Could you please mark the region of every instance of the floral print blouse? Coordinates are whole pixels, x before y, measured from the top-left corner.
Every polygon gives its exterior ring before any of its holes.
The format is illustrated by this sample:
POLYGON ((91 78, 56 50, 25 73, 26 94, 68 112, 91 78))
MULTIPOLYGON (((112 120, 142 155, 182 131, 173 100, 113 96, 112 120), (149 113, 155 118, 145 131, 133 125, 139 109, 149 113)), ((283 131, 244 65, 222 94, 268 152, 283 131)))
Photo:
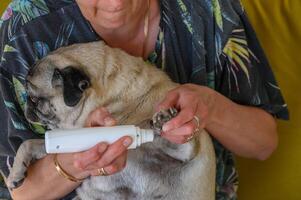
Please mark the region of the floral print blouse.
MULTIPOLYGON (((149 57, 148 61, 153 63, 159 68, 163 69, 176 83, 192 83, 207 86, 216 90, 238 104, 254 106, 261 108, 278 118, 288 119, 288 110, 267 60, 239 0, 159 0, 161 12, 160 31, 158 35, 155 50, 149 57)), ((27 95, 24 86, 24 80, 30 67, 38 60, 45 56, 50 52, 60 47, 73 44, 101 40, 101 36, 97 35, 82 15, 74 0, 14 0, 9 4, 0 21, 0 138, 0 171, 3 177, 7 177, 19 145, 25 140, 32 138, 42 138, 45 131, 45 127, 27 122, 24 116, 24 107, 27 95)), ((227 150, 217 141, 213 139, 217 158, 216 191, 216 199, 220 200, 237 199, 236 191, 238 186, 238 178, 232 153, 227 150)), ((7 193, 1 185, 0 195, 9 198, 7 193)), ((72 193, 62 199, 72 199, 72 193)))

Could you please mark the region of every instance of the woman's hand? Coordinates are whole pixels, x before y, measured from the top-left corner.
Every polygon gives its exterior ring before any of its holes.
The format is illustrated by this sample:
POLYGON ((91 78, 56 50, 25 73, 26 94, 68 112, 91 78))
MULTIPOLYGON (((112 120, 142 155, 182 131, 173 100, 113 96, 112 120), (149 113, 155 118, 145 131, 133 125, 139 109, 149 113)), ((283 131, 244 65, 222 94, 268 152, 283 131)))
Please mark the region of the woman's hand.
POLYGON ((194 133, 198 129, 204 129, 209 121, 213 110, 215 99, 215 91, 207 87, 191 84, 184 84, 168 92, 164 100, 157 106, 156 110, 166 109, 171 107, 175 107, 180 111, 178 115, 173 119, 166 123, 163 127, 163 131, 162 136, 172 142, 180 144, 186 143, 189 139, 194 133))
MULTIPOLYGON (((94 176, 100 175, 100 169, 103 168, 107 175, 110 175, 118 172, 122 170, 126 165, 127 151, 128 146, 132 143, 132 137, 126 136, 121 138, 115 142, 109 145, 109 144, 103 142, 98 144, 89 150, 82 152, 74 154, 74 163, 75 167, 87 172, 87 176, 91 175, 94 176)), ((86 122, 86 127, 103 126, 112 126, 116 124, 116 120, 112 118, 109 112, 104 108, 102 107, 97 109, 90 113, 86 122)))
MULTIPOLYGON (((100 143, 96 145, 92 148, 86 151, 78 153, 72 153, 58 154, 57 159, 63 169, 67 171, 67 173, 79 179, 84 179, 91 175, 102 175, 101 167, 108 175, 116 173, 120 171, 125 167, 127 154, 127 147, 131 144, 132 140, 131 137, 121 137, 119 140, 112 144, 100 143)), ((11 191, 12 199, 61 199, 79 186, 81 182, 73 182, 61 176, 54 167, 54 154, 50 154, 38 160, 28 167, 27 176, 21 186, 11 191), (40 188, 37 190, 37 185, 40 188)), ((89 114, 86 123, 86 127, 97 126, 111 126, 116 124, 116 121, 112 118, 107 110, 103 108, 99 108, 89 114)))
POLYGON ((268 113, 262 109, 250 106, 240 105, 232 101, 221 94, 207 87, 190 84, 184 84, 170 91, 162 102, 157 106, 157 110, 166 109, 170 107, 175 107, 180 111, 178 115, 163 126, 163 131, 162 136, 172 142, 181 144, 187 142, 197 128, 201 129, 205 129, 216 139, 229 150, 240 156, 250 158, 255 158, 261 160, 266 160, 277 147, 278 139, 275 119, 268 113), (199 127, 197 127, 197 121, 194 116, 199 117, 199 127))

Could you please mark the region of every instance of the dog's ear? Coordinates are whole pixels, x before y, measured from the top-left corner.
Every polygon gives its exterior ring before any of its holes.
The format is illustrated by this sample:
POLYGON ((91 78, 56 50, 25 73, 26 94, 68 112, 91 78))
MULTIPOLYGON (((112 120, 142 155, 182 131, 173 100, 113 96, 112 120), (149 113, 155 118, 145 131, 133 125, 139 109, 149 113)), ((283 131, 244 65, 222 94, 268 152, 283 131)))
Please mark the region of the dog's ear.
POLYGON ((55 87, 63 87, 63 91, 64 101, 66 105, 72 107, 76 105, 80 100, 84 91, 89 87, 90 87, 90 80, 88 76, 82 71, 73 67, 70 66, 63 69, 55 69, 53 74, 52 81, 52 86, 55 87))

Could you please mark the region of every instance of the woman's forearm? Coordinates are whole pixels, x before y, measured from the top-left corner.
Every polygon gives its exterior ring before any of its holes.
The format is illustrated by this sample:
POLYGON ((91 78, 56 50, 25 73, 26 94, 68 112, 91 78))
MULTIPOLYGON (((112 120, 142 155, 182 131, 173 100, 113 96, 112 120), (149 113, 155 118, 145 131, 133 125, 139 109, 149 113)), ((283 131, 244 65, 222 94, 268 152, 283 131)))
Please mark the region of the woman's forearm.
MULTIPOLYGON (((53 155, 47 155, 47 156, 39 160, 33 164, 28 168, 27 175, 22 185, 11 192, 12 197, 17 200, 22 199, 23 200, 57 199, 61 198, 65 196, 74 190, 80 183, 73 182, 63 177, 56 171, 55 166, 53 160, 53 155)), ((74 167, 73 166, 73 159, 71 154, 58 154, 58 159, 63 168, 71 174, 77 177, 84 176, 83 172, 81 172, 74 167)))
MULTIPOLYGON (((98 169, 103 169, 108 174, 114 174, 120 172, 126 166, 127 150, 132 142, 132 138, 129 136, 124 136, 113 143, 109 145, 107 142, 100 142, 93 147, 85 151, 76 153, 62 154, 57 154, 57 160, 61 167, 69 174, 78 179, 83 179, 92 176, 97 176, 101 175, 98 169)), ((54 155, 47 155, 47 156, 39 160, 30 166, 27 171, 27 176, 22 185, 11 192, 13 198, 17 200, 22 199, 27 200, 37 200, 60 199, 68 194, 78 187, 81 183, 73 182, 61 176, 55 168, 54 159, 54 155)), ((116 124, 116 121, 105 108, 99 107, 89 114, 86 124, 87 127, 93 126, 112 126, 116 124)))
POLYGON ((275 119, 268 113, 263 110, 258 108, 240 105, 237 104, 217 93, 216 101, 216 105, 210 121, 207 125, 206 128, 209 132, 229 150, 240 156, 262 160, 267 159, 276 148, 278 143, 277 129, 275 119))

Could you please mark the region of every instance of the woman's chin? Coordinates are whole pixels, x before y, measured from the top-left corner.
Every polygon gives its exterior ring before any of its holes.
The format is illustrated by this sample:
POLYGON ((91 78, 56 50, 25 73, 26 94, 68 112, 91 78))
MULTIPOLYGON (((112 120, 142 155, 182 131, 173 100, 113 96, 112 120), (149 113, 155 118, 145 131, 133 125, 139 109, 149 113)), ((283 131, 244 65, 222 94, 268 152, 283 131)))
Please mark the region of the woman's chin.
POLYGON ((121 20, 103 21, 96 22, 97 25, 103 28, 108 29, 117 29, 125 25, 126 24, 124 19, 119 19, 121 20))
POLYGON ((103 27, 107 29, 117 29, 125 25, 124 21, 118 21, 114 22, 104 23, 103 27))

